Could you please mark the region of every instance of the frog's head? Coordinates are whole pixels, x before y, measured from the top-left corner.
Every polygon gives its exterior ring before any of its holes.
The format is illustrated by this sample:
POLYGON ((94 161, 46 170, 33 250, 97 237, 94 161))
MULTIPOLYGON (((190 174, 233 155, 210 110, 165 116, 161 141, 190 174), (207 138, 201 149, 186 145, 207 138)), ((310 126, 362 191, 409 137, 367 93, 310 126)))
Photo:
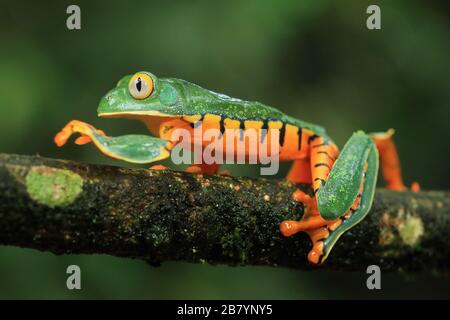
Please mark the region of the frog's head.
POLYGON ((108 92, 101 100, 97 110, 99 117, 117 117, 138 118, 142 116, 171 116, 176 115, 178 110, 177 106, 180 102, 179 93, 170 80, 160 79, 148 72, 139 72, 133 75, 129 75, 124 77, 118 82, 116 87, 108 92))

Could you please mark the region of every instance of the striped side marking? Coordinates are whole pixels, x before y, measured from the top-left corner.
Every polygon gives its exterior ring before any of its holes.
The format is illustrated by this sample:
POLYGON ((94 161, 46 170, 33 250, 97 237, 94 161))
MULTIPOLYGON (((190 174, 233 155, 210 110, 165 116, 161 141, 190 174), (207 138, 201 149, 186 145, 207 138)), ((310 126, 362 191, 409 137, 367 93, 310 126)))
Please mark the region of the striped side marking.
POLYGON ((301 127, 298 127, 297 136, 298 134, 298 148, 296 148, 300 151, 302 147, 302 131, 303 131, 301 127))
POLYGON ((244 120, 240 120, 240 128, 239 126, 240 132, 240 140, 243 141, 244 137, 245 126, 245 122, 244 120))
POLYGON ((204 115, 198 114, 200 115, 190 115, 181 117, 184 118, 182 119, 190 123, 191 128, 196 128, 204 118, 204 115))
POLYGON ((267 119, 262 121, 263 123, 261 129, 262 129, 261 134, 261 141, 260 139, 261 144, 263 144, 265 139, 267 136, 267 135, 269 128, 268 124, 268 120, 267 119))
POLYGON ((315 168, 323 166, 326 167, 331 170, 331 168, 330 164, 326 163, 316 163, 314 166, 315 168))
POLYGON ((298 127, 287 123, 286 122, 280 130, 279 142, 280 148, 280 156, 289 158, 291 155, 298 154, 298 127))
POLYGON ((226 129, 239 129, 240 127, 240 122, 239 120, 235 120, 230 118, 225 118, 224 123, 226 129))
POLYGON ((225 131, 225 117, 223 116, 221 116, 220 123, 219 123, 221 135, 222 137, 225 131))
POLYGON ((323 137, 313 135, 307 140, 311 142, 311 160, 313 180, 313 191, 315 195, 320 188, 325 184, 332 167, 334 163, 334 158, 330 156, 332 146, 328 144, 323 137))
POLYGON ((330 155, 327 151, 320 151, 316 152, 319 154, 323 154, 326 155, 329 160, 333 161, 337 160, 335 158, 330 155))
POLYGON ((315 134, 311 135, 308 139, 308 144, 312 144, 310 143, 312 142, 317 138, 319 138, 319 136, 315 134))
POLYGON ((284 127, 283 134, 282 133, 282 129, 285 125, 283 122, 279 121, 269 121, 268 126, 270 131, 273 130, 278 130, 280 131, 279 136, 279 143, 281 147, 282 145, 281 141, 282 142, 284 143, 285 142, 280 140, 283 139, 284 141, 285 129, 284 127))
POLYGON ((286 133, 286 123, 284 122, 283 121, 282 126, 280 129, 279 139, 279 143, 280 147, 283 147, 285 141, 286 133))
MULTIPOLYGON (((259 138, 260 130, 263 124, 263 122, 259 120, 245 120, 244 123, 244 130, 243 134, 246 134, 245 130, 246 131, 251 130, 255 130, 259 141, 259 138)), ((249 138, 251 136, 249 132, 248 131, 247 135, 249 138)), ((241 140, 242 142, 242 137, 241 140)))
POLYGON ((223 118, 219 115, 211 114, 205 114, 204 118, 203 119, 204 130, 206 130, 212 128, 216 129, 220 129, 220 123, 222 119, 223 118))

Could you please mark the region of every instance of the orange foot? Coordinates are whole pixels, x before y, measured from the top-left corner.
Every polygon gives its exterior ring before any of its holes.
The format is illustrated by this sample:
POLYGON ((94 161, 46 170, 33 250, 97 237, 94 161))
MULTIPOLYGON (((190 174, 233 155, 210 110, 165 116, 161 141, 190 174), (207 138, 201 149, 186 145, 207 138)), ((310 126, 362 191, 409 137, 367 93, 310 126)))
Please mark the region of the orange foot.
POLYGON ((55 135, 54 140, 55 144, 59 147, 63 146, 68 140, 73 133, 79 133, 82 135, 75 140, 75 144, 82 145, 88 143, 92 141, 90 136, 92 135, 92 130, 98 134, 105 136, 105 133, 101 130, 96 129, 91 125, 81 121, 76 120, 72 120, 64 126, 62 130, 55 135))
POLYGON ((219 165, 217 164, 209 164, 211 165, 205 164, 199 164, 195 165, 192 165, 187 168, 186 169, 185 171, 189 173, 200 174, 216 174, 219 168, 219 165))
POLYGON ((219 172, 219 175, 222 176, 227 177, 231 177, 231 172, 228 170, 223 170, 219 172))
POLYGON ((293 193, 293 199, 304 204, 304 215, 300 221, 295 221, 289 220, 283 221, 280 225, 280 230, 283 235, 287 237, 302 231, 306 232, 310 237, 312 244, 312 248, 308 255, 308 259, 311 263, 316 264, 320 263, 320 259, 323 255, 323 240, 329 236, 329 228, 335 228, 335 225, 339 223, 340 219, 329 221, 324 220, 320 215, 317 208, 316 199, 312 197, 300 190, 298 190, 293 193))
POLYGON ((421 189, 420 184, 418 182, 414 182, 412 183, 410 188, 412 192, 419 192, 421 189))
MULTIPOLYGON (((88 143, 92 142, 92 140, 89 136, 82 134, 80 134, 82 135, 75 139, 74 143, 78 145, 84 145, 88 143)), ((106 136, 105 132, 103 130, 97 129, 96 128, 96 132, 101 135, 104 136, 106 136)))
POLYGON ((169 169, 166 166, 162 165, 154 165, 152 166, 148 169, 153 170, 157 170, 161 171, 169 169))

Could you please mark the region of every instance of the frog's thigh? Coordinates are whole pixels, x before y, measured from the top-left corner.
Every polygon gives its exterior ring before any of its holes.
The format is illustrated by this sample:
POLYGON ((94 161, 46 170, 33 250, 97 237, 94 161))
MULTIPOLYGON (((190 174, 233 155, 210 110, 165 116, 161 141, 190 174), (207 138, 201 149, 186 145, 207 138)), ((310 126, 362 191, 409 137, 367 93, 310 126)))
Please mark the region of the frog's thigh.
POLYGON ((287 180, 293 183, 311 183, 312 181, 311 175, 310 162, 308 158, 304 158, 306 159, 300 159, 294 160, 294 161, 290 170, 287 176, 287 180))
MULTIPOLYGON (((317 196, 318 210, 321 216, 327 220, 333 220, 344 215, 353 205, 361 187, 365 170, 366 163, 371 153, 375 154, 378 165, 378 155, 375 147, 370 137, 362 132, 358 132, 353 134, 344 147, 341 153, 331 169, 326 182, 318 191, 317 196)), ((367 170, 372 170, 375 168, 370 168, 367 170)))
POLYGON ((401 167, 399 158, 397 150, 395 144, 393 140, 394 130, 390 129, 386 132, 382 132, 374 133, 370 134, 378 150, 381 164, 382 172, 384 179, 386 183, 386 188, 391 190, 398 191, 403 191, 407 190, 407 189, 403 182, 401 171, 401 167))
POLYGON ((363 220, 368 213, 372 205, 374 195, 376 186, 376 182, 378 174, 378 170, 379 162, 377 148, 373 145, 369 147, 369 152, 365 174, 362 184, 362 190, 361 198, 356 200, 349 210, 335 222, 334 226, 330 225, 328 228, 329 232, 328 236, 322 240, 321 253, 320 261, 322 262, 326 259, 334 245, 342 234, 363 220))

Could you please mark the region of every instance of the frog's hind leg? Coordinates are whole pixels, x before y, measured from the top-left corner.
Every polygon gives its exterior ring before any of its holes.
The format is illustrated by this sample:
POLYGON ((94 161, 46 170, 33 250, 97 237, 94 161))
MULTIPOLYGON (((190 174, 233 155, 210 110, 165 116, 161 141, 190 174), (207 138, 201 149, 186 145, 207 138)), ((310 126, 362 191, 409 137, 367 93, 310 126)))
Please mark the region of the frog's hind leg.
POLYGON ((312 181, 309 158, 306 158, 302 159, 298 159, 294 161, 286 179, 291 182, 294 183, 305 183, 310 184, 312 181))
MULTIPOLYGON (((282 233, 287 236, 299 231, 304 231, 308 233, 313 243, 312 249, 308 255, 308 260, 315 264, 323 262, 340 236, 363 219, 370 209, 375 188, 378 169, 378 153, 374 144, 366 134, 359 132, 353 135, 345 146, 337 161, 330 161, 331 165, 315 166, 317 156, 311 155, 311 167, 316 169, 312 174, 316 197, 309 197, 316 202, 316 208, 306 196, 304 200, 312 210, 306 212, 301 221, 285 221, 280 226, 282 233)), ((327 151, 328 156, 332 157, 330 149, 325 149, 325 143, 314 143, 312 147, 316 145, 318 150, 314 152, 325 155, 323 151, 327 151)))
MULTIPOLYGON (((328 143, 323 137, 315 136, 309 140, 311 147, 311 154, 309 158, 299 159, 295 160, 287 176, 287 180, 294 183, 305 183, 312 184, 314 189, 314 194, 325 183, 329 173, 338 153, 337 147, 333 144, 328 143)), ((293 192, 293 199, 298 202, 302 203, 304 207, 304 213, 300 221, 283 221, 280 225, 280 230, 284 236, 289 236, 302 231, 313 230, 327 225, 329 222, 322 218, 317 208, 317 202, 315 196, 306 193, 300 190, 293 192)))
POLYGON ((374 144, 368 136, 361 132, 357 132, 350 139, 345 146, 340 156, 333 167, 326 184, 320 189, 317 195, 318 209, 322 217, 327 220, 333 222, 327 225, 328 234, 320 241, 316 245, 308 257, 311 262, 316 263, 320 263, 324 261, 339 238, 342 234, 360 222, 366 216, 370 209, 372 204, 375 190, 378 171, 378 151, 374 144))
MULTIPOLYGON (((317 228, 328 223, 322 218, 320 216, 317 209, 317 205, 315 197, 299 189, 294 192, 292 196, 295 201, 303 204, 304 212, 300 221, 283 221, 280 225, 280 229, 284 236, 289 236, 299 232, 317 228)), ((310 159, 307 158, 295 160, 287 176, 287 180, 296 184, 311 184, 312 178, 310 167, 310 159)))
POLYGON ((317 208, 317 203, 315 198, 300 190, 294 192, 293 197, 295 201, 300 202, 304 205, 304 213, 300 221, 283 221, 280 225, 280 231, 285 236, 290 236, 301 231, 306 232, 310 237, 312 244, 312 248, 308 255, 308 260, 314 263, 319 263, 319 259, 322 255, 323 251, 323 240, 329 236, 330 232, 329 226, 335 224, 341 220, 337 219, 334 221, 327 221, 321 217, 317 208))
MULTIPOLYGON (((372 133, 370 136, 376 145, 379 153, 383 177, 386 182, 386 188, 391 190, 398 191, 404 191, 408 189, 403 182, 401 171, 401 167, 399 158, 397 150, 395 144, 393 140, 393 136, 395 132, 394 129, 390 129, 386 132, 372 133)), ((418 183, 414 182, 411 187, 411 191, 419 191, 420 187, 418 183)))
MULTIPOLYGON (((304 213, 300 221, 283 221, 280 225, 280 231, 285 236, 290 236, 301 231, 306 232, 310 237, 313 244, 313 248, 308 256, 311 262, 316 252, 321 252, 321 240, 330 234, 326 226, 336 221, 328 221, 321 217, 318 211, 316 197, 301 190, 298 190, 293 193, 293 199, 298 202, 302 203, 304 208, 304 213)), ((332 167, 338 152, 337 148, 333 145, 325 144, 321 137, 315 141, 314 145, 320 146, 313 149, 311 158, 299 159, 294 161, 292 167, 287 176, 287 180, 294 183, 303 183, 312 184, 313 175, 314 177, 316 187, 320 186, 322 181, 326 181, 329 171, 327 169, 332 167), (326 163, 326 166, 319 164, 326 163), (313 174, 311 169, 314 168, 313 174)))

